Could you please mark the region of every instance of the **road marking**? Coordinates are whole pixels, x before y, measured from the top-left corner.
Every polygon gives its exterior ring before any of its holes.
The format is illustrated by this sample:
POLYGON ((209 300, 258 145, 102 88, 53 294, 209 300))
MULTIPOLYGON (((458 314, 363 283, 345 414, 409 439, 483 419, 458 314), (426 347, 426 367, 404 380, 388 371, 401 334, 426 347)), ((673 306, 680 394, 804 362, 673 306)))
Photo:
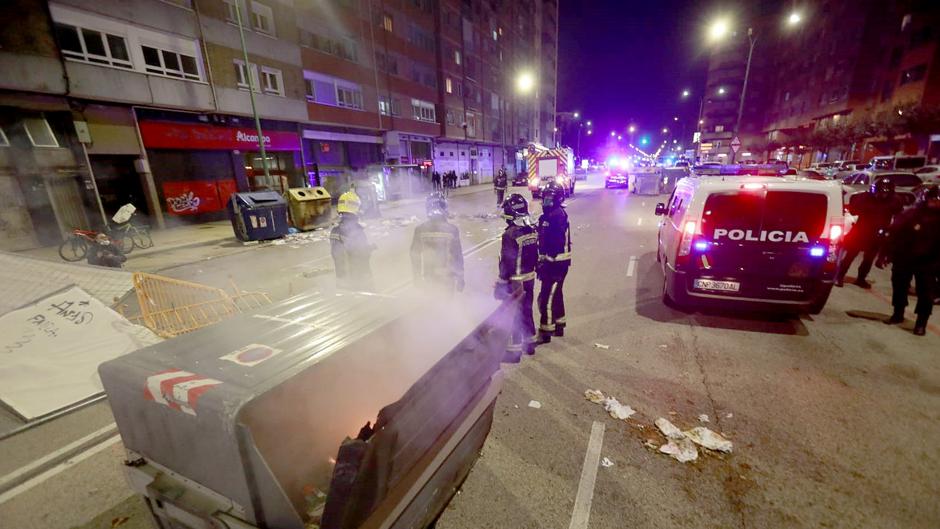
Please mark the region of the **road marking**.
POLYGON ((638 217, 637 225, 640 226, 641 226, 643 222, 643 218, 641 216, 639 219, 638 217))
POLYGON ((575 500, 571 521, 568 529, 587 529, 591 507, 605 429, 604 423, 596 421, 592 425, 590 437, 585 457, 580 480, 575 500))
POLYGON ((627 270, 626 275, 627 277, 631 277, 634 275, 638 259, 636 256, 631 256, 628 262, 627 270))
MULTIPOLYGON (((87 459, 107 449, 121 440, 120 435, 116 433, 81 453, 67 459, 62 462, 0 494, 0 505, 5 503, 51 478, 87 459)), ((20 472, 19 470, 12 474, 20 472)))

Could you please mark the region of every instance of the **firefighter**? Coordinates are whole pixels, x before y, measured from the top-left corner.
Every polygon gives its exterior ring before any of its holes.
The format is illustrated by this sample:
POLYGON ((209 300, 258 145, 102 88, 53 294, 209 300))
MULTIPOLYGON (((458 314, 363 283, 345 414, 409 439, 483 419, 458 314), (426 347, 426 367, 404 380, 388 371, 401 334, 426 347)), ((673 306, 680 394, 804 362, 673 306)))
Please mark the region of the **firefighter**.
POLYGON ((568 216, 563 207, 565 192, 561 186, 551 182, 542 193, 543 212, 539 219, 537 231, 538 235, 539 263, 537 270, 541 285, 538 297, 538 303, 540 315, 539 336, 539 343, 549 343, 552 336, 563 336, 566 323, 563 289, 565 279, 570 266, 571 246, 568 216))
POLYGON ((940 187, 931 184, 925 188, 915 205, 901 213, 889 227, 885 250, 878 259, 877 266, 882 269, 888 262, 892 263, 891 277, 893 314, 885 323, 890 324, 898 324, 904 322, 904 312, 908 302, 908 296, 911 280, 915 281, 917 303, 915 308, 916 320, 913 333, 918 336, 925 336, 927 323, 933 307, 933 299, 932 292, 936 271, 940 265, 940 187))
POLYGON ((536 337, 533 315, 533 304, 535 271, 538 261, 538 234, 528 218, 528 203, 522 195, 515 193, 507 198, 503 205, 503 216, 507 222, 507 226, 502 236, 499 264, 499 279, 496 286, 495 294, 498 299, 506 299, 521 289, 522 295, 517 312, 514 317, 507 353, 512 360, 518 359, 523 351, 527 354, 534 354, 536 337))
POLYGON ((340 221, 330 232, 331 250, 338 284, 342 287, 357 290, 372 290, 372 274, 370 264, 370 256, 375 247, 368 242, 363 226, 358 221, 361 202, 354 189, 341 194, 336 208, 340 216, 340 221))
POLYGON ((849 213, 858 216, 858 220, 846 237, 844 246, 845 250, 835 284, 841 287, 848 269, 860 252, 864 255, 859 267, 855 284, 864 289, 870 289, 871 285, 866 279, 883 241, 884 231, 890 226, 892 218, 903 210, 903 205, 900 198, 896 196, 894 183, 888 176, 872 183, 868 193, 855 195, 848 205, 849 213))
POLYGON ((426 210, 428 219, 415 228, 410 252, 414 277, 417 283, 451 292, 464 290, 464 264, 459 229, 447 220, 447 200, 440 191, 430 194, 426 200, 426 210))
POLYGON ((497 208, 501 207, 503 203, 508 184, 508 180, 505 168, 500 168, 495 177, 493 183, 497 201, 497 208))

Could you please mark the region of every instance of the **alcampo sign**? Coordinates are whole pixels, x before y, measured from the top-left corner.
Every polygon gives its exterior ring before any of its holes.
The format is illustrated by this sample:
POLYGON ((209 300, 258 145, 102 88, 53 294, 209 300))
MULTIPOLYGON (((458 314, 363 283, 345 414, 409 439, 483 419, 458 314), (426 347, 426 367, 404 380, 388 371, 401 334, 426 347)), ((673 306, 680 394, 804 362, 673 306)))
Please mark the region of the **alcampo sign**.
MULTIPOLYGON (((258 135, 256 129, 156 121, 142 121, 138 124, 145 147, 149 149, 221 150, 258 150, 258 135)), ((276 151, 300 150, 300 136, 294 132, 270 130, 263 130, 262 135, 266 149, 276 151)))

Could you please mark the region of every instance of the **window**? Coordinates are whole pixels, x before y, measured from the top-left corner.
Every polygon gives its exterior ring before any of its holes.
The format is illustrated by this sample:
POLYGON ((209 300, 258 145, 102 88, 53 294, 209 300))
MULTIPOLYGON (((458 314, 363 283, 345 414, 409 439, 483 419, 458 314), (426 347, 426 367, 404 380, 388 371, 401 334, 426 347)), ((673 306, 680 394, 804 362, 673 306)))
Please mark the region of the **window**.
MULTIPOLYGON (((446 119, 447 125, 455 125, 455 119, 454 112, 451 110, 447 110, 446 113, 446 119)), ((443 156, 443 152, 442 151, 441 156, 443 156)))
POLYGON ((925 76, 926 72, 926 64, 922 64, 906 70, 901 74, 900 83, 901 86, 922 80, 925 76))
POLYGON ((25 118, 23 122, 27 135, 32 145, 36 147, 58 147, 59 144, 50 126, 45 118, 41 116, 39 117, 25 118))
POLYGON ((454 50, 454 60, 455 64, 460 65, 461 65, 461 54, 459 50, 454 50))
POLYGON ((0 128, 0 147, 7 147, 9 146, 9 142, 2 128, 0 128))
POLYGON ((305 93, 307 101, 316 101, 315 94, 315 90, 314 81, 311 79, 305 79, 305 93))
POLYGON ((328 37, 305 30, 300 30, 301 45, 316 49, 321 52, 333 55, 350 61, 357 62, 357 49, 356 42, 353 38, 345 37, 328 37))
POLYGON ((416 99, 412 99, 413 116, 415 120, 429 122, 436 122, 436 116, 435 105, 432 103, 416 99))
POLYGON ((380 96, 379 101, 379 110, 380 114, 388 116, 391 112, 390 105, 387 96, 380 96))
POLYGON ((446 93, 451 94, 453 93, 452 79, 448 77, 449 78, 445 78, 445 89, 446 93))
POLYGON ((337 106, 358 109, 363 109, 362 98, 362 93, 358 88, 354 89, 349 87, 336 85, 336 96, 337 106))
POLYGON ((226 5, 227 11, 226 17, 229 22, 238 23, 238 14, 236 11, 236 0, 223 0, 226 5))
POLYGON ((716 125, 714 128, 715 133, 724 132, 724 126, 722 125, 716 125))
POLYGON ((243 61, 237 59, 233 61, 235 71, 237 88, 249 90, 249 81, 251 82, 251 86, 256 92, 260 91, 260 86, 257 67, 255 64, 249 64, 247 68, 243 61), (249 70, 251 76, 249 80, 248 74, 249 70))
POLYGON ((381 26, 385 31, 389 32, 393 32, 393 20, 392 16, 386 13, 382 15, 381 26))
POLYGON ((144 59, 146 72, 169 76, 179 78, 184 78, 194 80, 201 80, 195 57, 188 55, 147 46, 141 46, 144 59))
POLYGON ((61 23, 55 23, 55 30, 63 56, 72 59, 93 63, 125 68, 133 68, 129 56, 126 41, 124 37, 61 23))
POLYGON ((273 12, 270 7, 252 0, 251 6, 252 22, 253 28, 258 32, 274 36, 275 32, 273 12))
POLYGON ((282 74, 281 70, 262 66, 261 69, 261 74, 262 88, 264 93, 281 96, 284 96, 282 74))
POLYGON ((308 100, 320 104, 357 109, 363 109, 362 89, 359 85, 334 77, 307 71, 305 75, 308 86, 308 100))

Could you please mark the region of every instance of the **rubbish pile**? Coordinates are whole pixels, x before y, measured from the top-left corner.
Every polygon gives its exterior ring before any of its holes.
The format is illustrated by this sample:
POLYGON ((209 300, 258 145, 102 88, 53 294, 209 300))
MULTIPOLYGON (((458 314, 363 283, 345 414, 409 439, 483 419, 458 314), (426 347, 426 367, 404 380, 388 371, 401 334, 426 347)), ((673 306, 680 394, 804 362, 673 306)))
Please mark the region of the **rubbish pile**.
POLYGON ((328 240, 329 236, 328 230, 324 228, 317 229, 303 232, 299 231, 289 233, 283 237, 272 241, 271 245, 289 245, 294 247, 328 240))
MULTIPOLYGON (((706 450, 725 453, 731 453, 733 449, 733 443, 720 434, 702 426, 697 426, 684 431, 667 419, 660 416, 653 423, 666 440, 664 444, 657 445, 653 440, 647 439, 644 444, 649 448, 670 456, 683 463, 694 461, 699 457, 699 447, 706 450)), ((622 404, 612 396, 605 396, 601 390, 589 389, 584 392, 585 399, 593 403, 602 405, 612 418, 625 421, 637 413, 634 409, 627 405, 622 404)), ((710 422, 708 416, 703 414, 697 418, 704 423, 710 422)), ((644 429, 644 425, 638 423, 637 428, 644 429)))

